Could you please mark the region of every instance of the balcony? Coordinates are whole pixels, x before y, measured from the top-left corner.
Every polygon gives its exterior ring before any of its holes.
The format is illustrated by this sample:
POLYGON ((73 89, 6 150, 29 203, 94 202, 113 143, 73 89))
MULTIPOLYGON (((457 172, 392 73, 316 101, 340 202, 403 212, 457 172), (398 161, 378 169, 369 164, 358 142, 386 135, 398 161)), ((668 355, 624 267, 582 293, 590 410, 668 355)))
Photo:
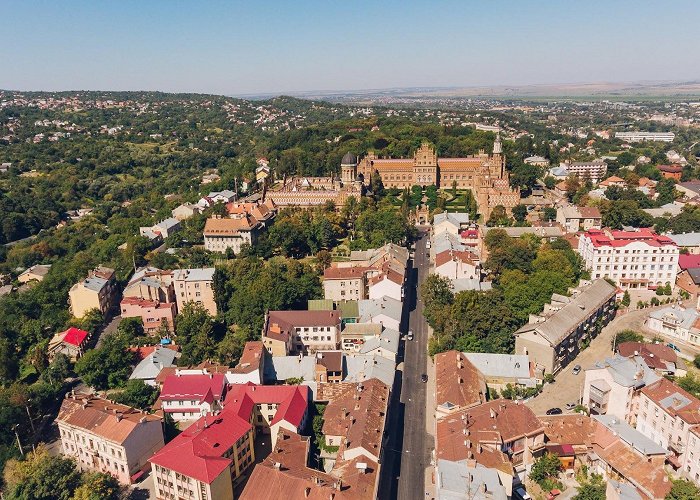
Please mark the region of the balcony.
POLYGON ((680 455, 684 452, 685 448, 685 444, 681 442, 669 442, 668 446, 670 450, 674 451, 676 454, 680 455))

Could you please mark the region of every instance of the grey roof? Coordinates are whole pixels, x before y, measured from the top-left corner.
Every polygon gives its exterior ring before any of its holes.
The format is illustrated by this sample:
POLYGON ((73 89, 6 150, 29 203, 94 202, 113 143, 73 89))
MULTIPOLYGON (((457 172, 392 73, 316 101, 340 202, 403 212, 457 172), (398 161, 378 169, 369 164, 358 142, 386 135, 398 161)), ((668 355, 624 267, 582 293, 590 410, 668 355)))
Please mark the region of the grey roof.
POLYGON ((161 235, 157 233, 156 233, 151 229, 144 228, 142 232, 142 235, 150 240, 155 240, 161 237, 161 235))
POLYGON ((366 299, 358 301, 359 314, 360 318, 360 323, 367 322, 371 322, 372 318, 383 314, 398 321, 401 321, 402 315, 402 302, 391 297, 385 296, 380 299, 366 299))
POLYGON ((215 192, 210 192, 208 196, 209 198, 213 198, 220 195, 221 196, 230 199, 234 197, 235 197, 235 193, 233 191, 229 190, 221 190, 223 191, 215 192))
POLYGON ((642 498, 638 491, 634 486, 630 484, 625 482, 608 479, 607 484, 615 490, 616 490, 619 500, 642 500, 642 498))
POLYGON ((649 313, 649 317, 660 320, 674 320, 674 322, 678 322, 677 326, 688 331, 700 316, 700 314, 695 308, 682 308, 674 306, 669 306, 649 313))
POLYGON ((9 285, 0 286, 0 297, 7 295, 12 292, 13 288, 11 284, 9 285))
POLYGON ((453 292, 457 293, 461 291, 472 290, 483 291, 492 290, 492 282, 488 281, 482 282, 476 278, 470 279, 468 278, 452 279, 451 281, 453 286, 453 292))
POLYGON ((345 380, 347 382, 360 382, 372 378, 376 378, 391 388, 393 385, 396 367, 393 361, 377 354, 365 355, 345 356, 347 374, 345 380))
POLYGON ((92 277, 90 278, 86 278, 83 282, 83 286, 88 289, 98 292, 102 290, 108 283, 108 281, 102 278, 96 277, 92 277))
POLYGON ((453 212, 442 212, 434 216, 433 223, 435 225, 446 221, 450 222, 458 227, 462 224, 469 224, 469 216, 467 213, 453 212))
POLYGON ((448 232, 443 232, 434 236, 432 244, 432 247, 436 255, 445 251, 449 250, 462 251, 466 250, 466 246, 462 244, 458 236, 448 232))
POLYGON ((144 266, 146 267, 141 267, 136 270, 129 279, 128 284, 131 284, 135 282, 139 281, 147 274, 151 274, 161 272, 159 268, 148 266, 144 266))
POLYGON ((598 279, 589 284, 579 287, 580 293, 570 298, 569 302, 543 321, 525 325, 515 332, 515 336, 528 332, 536 332, 548 341, 552 346, 556 346, 564 339, 594 311, 616 295, 616 288, 603 279, 598 279))
POLYGON ((181 280, 190 281, 212 281, 215 272, 215 268, 201 268, 179 269, 173 271, 173 279, 177 281, 181 280))
POLYGON ((496 469, 487 468, 480 464, 468 468, 466 460, 458 461, 451 461, 439 459, 437 463, 437 483, 436 500, 472 500, 476 499, 503 500, 507 499, 505 488, 501 483, 496 469))
POLYGON ((20 276, 27 274, 32 273, 36 275, 45 276, 49 271, 51 267, 51 264, 41 265, 43 264, 38 264, 30 267, 20 274, 20 276))
POLYGON ((679 215, 682 211, 684 205, 680 204, 672 203, 668 203, 657 208, 651 208, 643 209, 643 211, 655 217, 662 217, 666 214, 669 214, 673 216, 679 215))
POLYGON ((663 447, 632 427, 627 423, 612 415, 594 415, 593 418, 600 422, 611 431, 617 434, 620 439, 644 455, 663 455, 667 454, 667 450, 663 447))
POLYGON ((351 152, 347 152, 342 158, 341 163, 341 165, 356 165, 357 163, 357 157, 353 154, 351 152))
POLYGON ((283 381, 292 378, 300 378, 306 381, 315 381, 315 358, 312 356, 272 356, 264 364, 263 378, 267 382, 283 381))
POLYGON ((165 229, 170 229, 177 226, 181 224, 181 223, 178 219, 171 217, 166 219, 165 219, 154 226, 165 229))
POLYGON ((156 347, 156 350, 137 364, 129 378, 131 379, 150 380, 154 380, 163 368, 176 366, 175 360, 177 353, 173 349, 156 347))
POLYGON ((399 348, 400 336, 400 332, 396 330, 385 328, 379 336, 371 338, 363 344, 360 350, 360 354, 366 354, 378 348, 382 348, 397 355, 399 348))
POLYGON ((674 234, 666 234, 666 236, 676 243, 678 246, 685 247, 696 246, 700 246, 700 232, 692 232, 694 233, 674 234))
POLYGON ((622 386, 640 388, 658 381, 661 377, 654 372, 654 370, 648 367, 641 356, 635 356, 631 358, 626 358, 617 354, 611 358, 607 358, 602 362, 597 362, 592 369, 606 369, 611 375, 616 383, 622 386))
POLYGON ((529 366, 529 357, 525 355, 497 354, 489 353, 479 353, 465 352, 463 353, 472 364, 486 377, 519 378, 526 379, 531 377, 529 366))

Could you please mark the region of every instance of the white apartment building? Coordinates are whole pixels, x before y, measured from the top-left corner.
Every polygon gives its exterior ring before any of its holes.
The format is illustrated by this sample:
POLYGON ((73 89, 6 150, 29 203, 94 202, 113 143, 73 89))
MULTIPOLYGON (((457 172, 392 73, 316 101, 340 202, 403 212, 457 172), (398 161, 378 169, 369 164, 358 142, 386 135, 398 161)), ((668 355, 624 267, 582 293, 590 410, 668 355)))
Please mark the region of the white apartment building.
POLYGON ((700 345, 700 330, 695 326, 700 316, 700 312, 695 309, 675 305, 650 312, 645 324, 651 331, 675 338, 688 343, 696 345, 700 345))
POLYGON ((620 139, 624 141, 631 142, 657 141, 660 142, 672 142, 675 138, 675 133, 671 132, 615 132, 615 138, 620 139))
POLYGON ((175 291, 178 312, 182 311, 186 303, 191 302, 195 302, 200 304, 214 317, 217 313, 217 308, 214 296, 213 285, 213 277, 215 272, 215 268, 193 268, 191 269, 181 269, 173 271, 173 283, 175 291))
POLYGON ((213 218, 207 219, 203 233, 205 249, 213 252, 224 253, 230 249, 236 254, 240 253, 242 246, 246 244, 251 246, 255 244, 257 237, 259 222, 250 216, 236 218, 213 218))
POLYGON ((591 279, 606 278, 612 279, 621 289, 655 289, 660 286, 670 285, 673 289, 678 268, 679 250, 676 244, 667 236, 659 235, 648 229, 641 229, 633 231, 606 230, 589 230, 580 237, 578 251, 591 275, 591 279))
POLYGON ((564 165, 566 168, 569 175, 574 175, 583 180, 590 180, 595 184, 604 178, 607 172, 607 163, 601 160, 592 160, 594 161, 576 162, 566 162, 564 165))
POLYGON ((337 301, 346 300, 361 300, 367 298, 367 285, 366 278, 367 272, 371 269, 364 267, 351 267, 345 268, 331 267, 324 270, 323 277, 323 281, 324 295, 325 299, 337 301))

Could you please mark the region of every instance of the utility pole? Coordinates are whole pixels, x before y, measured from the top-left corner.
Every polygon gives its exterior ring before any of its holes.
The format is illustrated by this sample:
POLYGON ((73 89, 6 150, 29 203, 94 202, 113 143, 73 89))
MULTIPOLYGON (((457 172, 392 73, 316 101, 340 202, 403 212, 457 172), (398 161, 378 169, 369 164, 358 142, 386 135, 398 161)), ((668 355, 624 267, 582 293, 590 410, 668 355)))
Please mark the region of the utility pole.
POLYGON ((32 417, 29 408, 29 404, 31 401, 31 399, 28 399, 26 404, 25 405, 26 410, 29 420, 30 424, 33 434, 37 433, 36 432, 32 417))
POLYGON ((19 449, 20 452, 23 457, 24 455, 24 453, 21 441, 20 440, 19 434, 17 430, 19 424, 15 424, 13 427, 13 429, 15 433, 19 449))

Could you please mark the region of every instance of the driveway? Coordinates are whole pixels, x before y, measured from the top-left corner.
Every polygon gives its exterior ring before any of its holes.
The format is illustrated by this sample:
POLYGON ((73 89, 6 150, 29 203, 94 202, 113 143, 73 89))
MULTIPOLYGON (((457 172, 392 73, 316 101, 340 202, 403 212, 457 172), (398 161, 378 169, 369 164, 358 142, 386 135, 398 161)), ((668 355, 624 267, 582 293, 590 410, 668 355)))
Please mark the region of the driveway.
POLYGON ((109 323, 102 328, 98 333, 98 337, 95 344, 95 348, 100 348, 106 336, 110 335, 116 331, 122 319, 121 315, 117 315, 112 318, 109 323))

